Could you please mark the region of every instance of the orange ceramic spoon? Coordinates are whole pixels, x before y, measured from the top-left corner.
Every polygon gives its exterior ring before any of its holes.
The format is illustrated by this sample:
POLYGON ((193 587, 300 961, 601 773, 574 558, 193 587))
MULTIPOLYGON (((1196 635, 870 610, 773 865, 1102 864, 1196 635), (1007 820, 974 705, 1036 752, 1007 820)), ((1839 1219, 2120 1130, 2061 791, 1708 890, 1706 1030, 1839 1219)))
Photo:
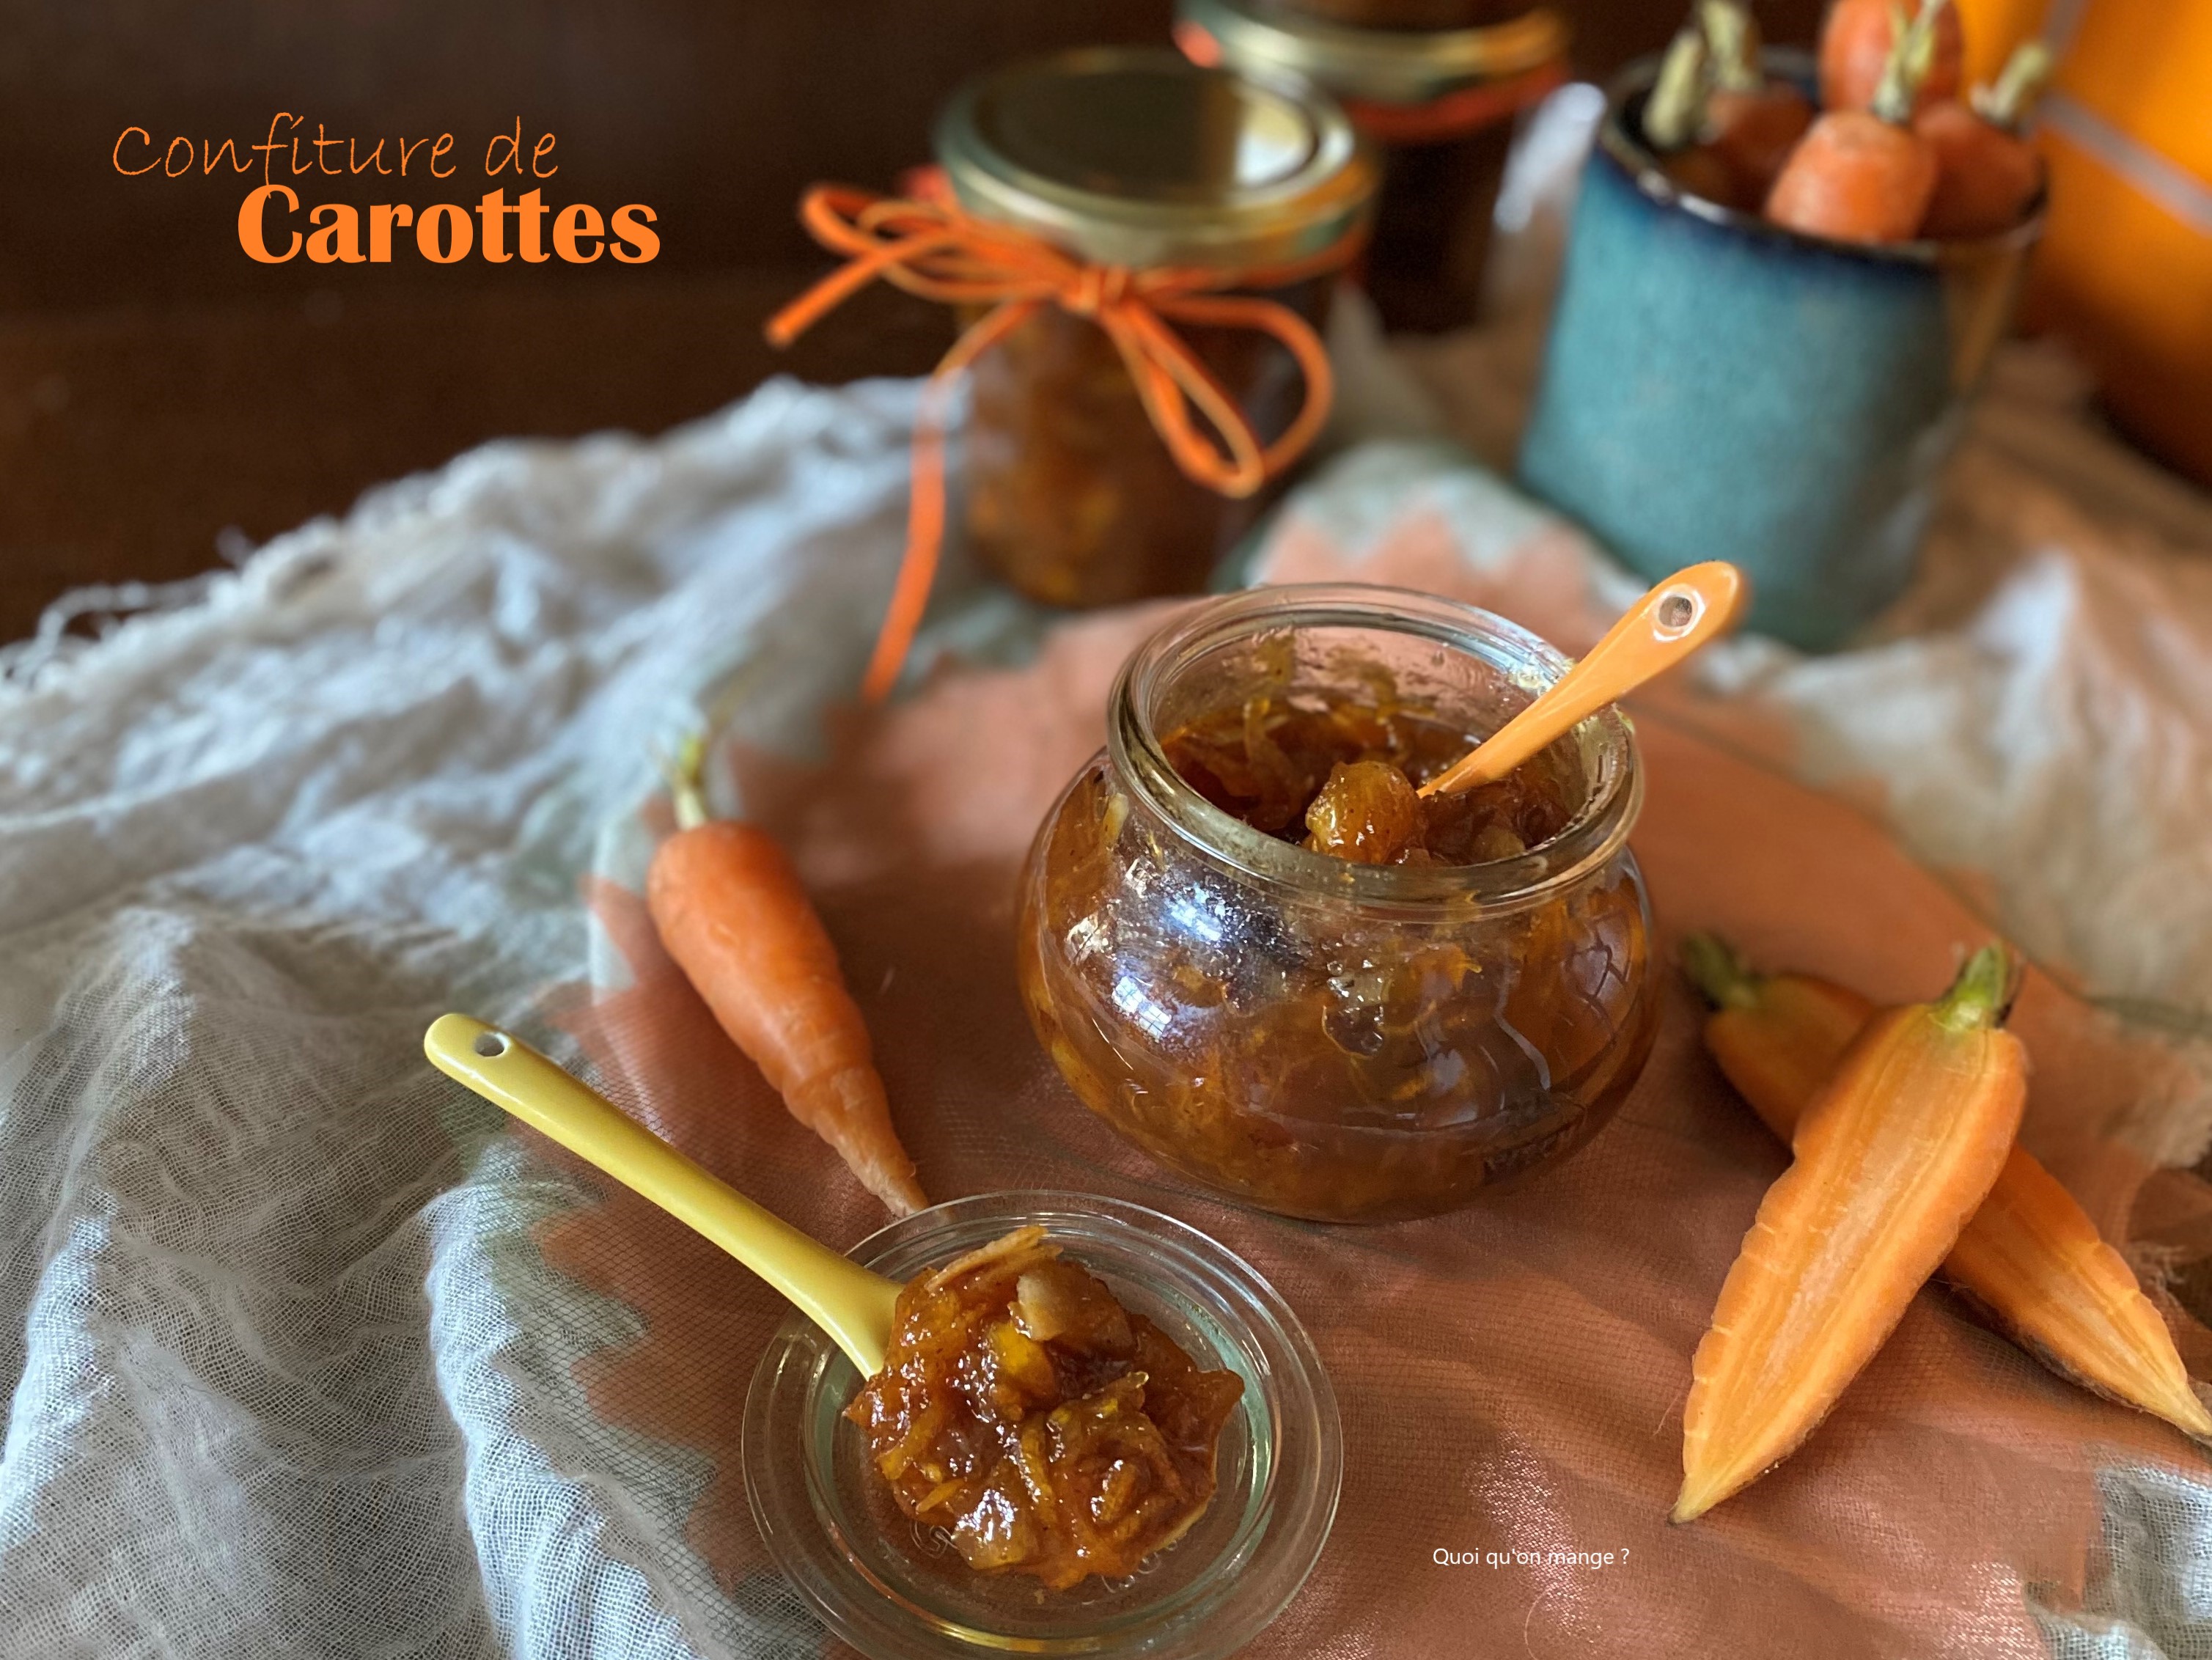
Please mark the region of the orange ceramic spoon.
POLYGON ((1650 591, 1559 681, 1459 762, 1421 787, 1420 795, 1455 793, 1502 778, 1583 720, 1675 666, 1729 628, 1747 587, 1740 570, 1726 562, 1710 562, 1685 569, 1650 591))

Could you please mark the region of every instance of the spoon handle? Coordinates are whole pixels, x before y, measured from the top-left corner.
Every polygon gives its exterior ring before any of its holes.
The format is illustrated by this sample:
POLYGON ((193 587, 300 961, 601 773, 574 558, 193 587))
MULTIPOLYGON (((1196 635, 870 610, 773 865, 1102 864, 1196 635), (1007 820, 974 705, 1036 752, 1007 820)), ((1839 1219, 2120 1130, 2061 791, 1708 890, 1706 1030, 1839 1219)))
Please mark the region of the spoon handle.
POLYGON ((1686 568, 1645 593, 1560 679, 1458 763, 1419 788, 1420 795, 1457 793, 1503 777, 1586 718, 1683 660, 1730 626, 1746 586, 1735 566, 1717 560, 1686 568))
POLYGON ((867 1377, 883 1368, 898 1285, 858 1265, 760 1207, 625 1116, 597 1092, 518 1038, 468 1017, 449 1012, 435 1020, 424 1035, 424 1053, 434 1066, 483 1098, 524 1121, 715 1243, 760 1276, 820 1327, 867 1377))

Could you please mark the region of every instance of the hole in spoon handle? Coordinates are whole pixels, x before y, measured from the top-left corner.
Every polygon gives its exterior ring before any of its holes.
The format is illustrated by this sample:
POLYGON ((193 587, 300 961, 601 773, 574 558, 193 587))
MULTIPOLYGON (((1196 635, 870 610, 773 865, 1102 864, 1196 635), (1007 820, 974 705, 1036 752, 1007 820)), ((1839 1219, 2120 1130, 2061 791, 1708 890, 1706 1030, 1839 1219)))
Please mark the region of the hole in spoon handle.
POLYGON ((1502 777, 1590 714, 1622 697, 1696 651, 1734 620, 1744 589, 1740 571, 1721 561, 1686 568, 1650 591, 1627 609, 1601 641, 1543 694, 1453 767, 1420 787, 1421 796, 1455 793, 1502 777))
POLYGON ((1661 594, 1655 608, 1655 633, 1662 640, 1680 639, 1693 628, 1703 612, 1705 601, 1694 590, 1673 587, 1661 594))

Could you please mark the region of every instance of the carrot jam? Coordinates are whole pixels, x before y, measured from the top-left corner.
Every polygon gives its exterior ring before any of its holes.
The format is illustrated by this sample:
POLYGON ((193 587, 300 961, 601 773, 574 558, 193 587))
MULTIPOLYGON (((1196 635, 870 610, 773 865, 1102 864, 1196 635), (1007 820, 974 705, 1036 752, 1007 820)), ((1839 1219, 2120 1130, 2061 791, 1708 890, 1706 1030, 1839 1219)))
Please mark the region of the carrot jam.
POLYGON ((1197 1521, 1215 1491, 1215 1444, 1242 1395, 1243 1379, 1230 1371, 1203 1371, 1155 1324, 1122 1307, 1103 1281, 1061 1256, 1039 1226, 1025 1227, 911 1281, 899 1294, 888 1361, 847 1409, 904 1515, 943 1528, 970 1568, 1031 1575, 1054 1589, 1068 1589, 1090 1576, 1122 1577, 1197 1521))
MULTIPOLYGON (((1283 485, 1278 478, 1249 496, 1230 496, 1185 476, 1163 440, 1117 347, 1095 320, 1048 306, 1019 324, 969 368, 973 398, 965 432, 964 515, 969 540, 983 562, 1024 594, 1051 605, 1088 607, 1200 589, 1219 556, 1243 534, 1283 485)), ((1177 329, 1217 382, 1266 442, 1282 434, 1297 413, 1303 383, 1287 351, 1272 337, 1251 330, 1188 322, 1177 329)), ((1267 296, 1322 327, 1336 285, 1332 273, 1269 291, 1267 296)))
POLYGON ((1373 686, 1374 701, 1260 697, 1210 713, 1168 733, 1162 746, 1176 772, 1210 803, 1258 830, 1352 861, 1376 864, 1468 866, 1516 857, 1564 830, 1584 793, 1571 749, 1555 744, 1500 781, 1423 800, 1415 792, 1476 746, 1477 737, 1398 699, 1385 678, 1373 686))
MULTIPOLYGON (((1419 903, 1372 902, 1328 879, 1255 878, 1120 779, 1103 756, 1079 775, 1042 827, 1024 881, 1018 967, 1024 1000, 1041 1042, 1084 1104, 1157 1159, 1218 1191, 1290 1215, 1333 1221, 1377 1221, 1434 1213, 1560 1160, 1595 1134, 1625 1098, 1650 1049, 1657 1014, 1649 981, 1649 921, 1640 875, 1625 848, 1510 901, 1447 893, 1419 903)), ((1497 782, 1425 800, 1416 790, 1462 757, 1481 734, 1399 690, 1380 664, 1358 673, 1340 663, 1334 685, 1274 689, 1199 707, 1161 733, 1158 748, 1180 778, 1213 807, 1271 836, 1348 862, 1449 873, 1555 854, 1589 804, 1593 785, 1578 743, 1564 738, 1497 782)))

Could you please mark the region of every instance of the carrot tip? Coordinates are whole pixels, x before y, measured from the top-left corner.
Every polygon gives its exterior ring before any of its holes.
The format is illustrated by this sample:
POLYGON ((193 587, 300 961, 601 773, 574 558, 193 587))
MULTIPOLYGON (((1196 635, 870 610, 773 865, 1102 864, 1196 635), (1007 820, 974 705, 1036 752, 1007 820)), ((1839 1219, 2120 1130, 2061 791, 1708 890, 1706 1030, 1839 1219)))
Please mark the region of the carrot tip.
POLYGON ((2212 1414, 2191 1390, 2178 1390, 2165 1404, 2151 1408, 2160 1417, 2185 1433, 2199 1441, 2212 1441, 2212 1414))

